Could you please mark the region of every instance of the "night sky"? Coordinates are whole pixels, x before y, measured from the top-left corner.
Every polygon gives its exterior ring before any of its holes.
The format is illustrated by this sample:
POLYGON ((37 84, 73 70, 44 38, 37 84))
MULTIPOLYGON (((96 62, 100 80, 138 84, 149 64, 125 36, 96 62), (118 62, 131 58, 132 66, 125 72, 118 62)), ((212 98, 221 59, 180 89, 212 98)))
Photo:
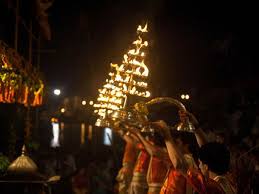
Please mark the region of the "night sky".
POLYGON ((101 87, 108 75, 110 62, 121 63, 123 55, 127 50, 134 39, 137 25, 149 21, 149 31, 150 47, 147 65, 150 69, 150 83, 151 91, 157 95, 166 94, 171 95, 180 90, 186 90, 193 88, 231 87, 245 85, 256 87, 258 80, 258 71, 257 44, 258 40, 257 25, 258 12, 254 3, 242 2, 217 1, 197 2, 165 0, 102 0, 66 1, 56 0, 49 10, 49 20, 52 32, 52 41, 44 41, 43 48, 56 51, 41 55, 41 68, 50 87, 61 87, 66 95, 77 95, 86 96, 94 99, 98 93, 97 89, 101 87))

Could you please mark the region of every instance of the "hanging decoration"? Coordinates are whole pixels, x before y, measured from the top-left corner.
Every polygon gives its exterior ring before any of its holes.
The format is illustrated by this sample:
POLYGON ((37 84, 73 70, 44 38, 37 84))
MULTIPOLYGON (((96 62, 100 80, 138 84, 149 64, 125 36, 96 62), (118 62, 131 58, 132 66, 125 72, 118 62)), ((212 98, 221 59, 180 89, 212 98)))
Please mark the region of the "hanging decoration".
POLYGON ((0 40, 0 103, 18 103, 23 104, 26 106, 30 105, 31 106, 38 106, 42 104, 42 101, 44 85, 38 70, 32 67, 32 65, 30 64, 13 49, 6 44, 0 40))

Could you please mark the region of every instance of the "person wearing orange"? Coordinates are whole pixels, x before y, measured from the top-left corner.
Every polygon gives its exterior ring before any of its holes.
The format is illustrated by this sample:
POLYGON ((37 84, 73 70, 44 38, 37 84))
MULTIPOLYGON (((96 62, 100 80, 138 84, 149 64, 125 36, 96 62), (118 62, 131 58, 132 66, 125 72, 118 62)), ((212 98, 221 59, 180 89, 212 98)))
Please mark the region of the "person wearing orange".
POLYGON ((149 194, 159 194, 165 180, 165 178, 166 178, 170 168, 170 162, 169 157, 165 155, 164 156, 153 154, 155 155, 152 155, 150 160, 149 167, 147 175, 147 180, 149 188, 148 193, 149 194))
MULTIPOLYGON (((185 177, 182 173, 178 166, 176 166, 173 162, 172 165, 170 169, 167 177, 163 184, 163 185, 160 191, 160 194, 193 194, 193 189, 191 185, 187 182, 185 177)), ((195 155, 195 150, 197 143, 196 144, 194 135, 188 132, 178 131, 172 131, 171 130, 170 135, 172 134, 177 143, 176 143, 179 148, 179 152, 181 152, 182 153, 187 166, 193 169, 197 168, 197 166, 195 160, 194 161, 195 155)), ((168 153, 170 157, 171 161, 172 156, 168 153)), ((166 141, 166 136, 165 138, 165 143, 166 141)))
POLYGON ((233 181, 231 181, 229 177, 230 157, 230 153, 226 146, 224 144, 216 142, 209 142, 207 137, 203 130, 199 127, 199 123, 194 115, 188 112, 183 112, 181 117, 189 117, 192 123, 196 126, 196 130, 194 132, 197 141, 200 147, 199 152, 199 160, 200 166, 199 166, 203 174, 208 178, 208 177, 212 179, 221 187, 225 194, 234 194, 237 192, 235 187, 233 181))
POLYGON ((133 194, 146 194, 148 189, 146 178, 147 171, 150 158, 149 154, 146 151, 143 145, 138 141, 136 136, 135 135, 131 133, 127 133, 127 134, 125 137, 135 144, 137 151, 138 149, 138 154, 134 167, 133 171, 133 175, 131 181, 128 191, 128 193, 133 194))
MULTIPOLYGON (((190 185, 191 185, 193 190, 197 193, 202 194, 232 194, 232 192, 226 192, 220 184, 215 178, 216 176, 220 176, 225 174, 227 168, 221 165, 227 165, 228 155, 226 149, 222 147, 222 145, 218 143, 204 144, 199 150, 199 154, 198 156, 200 164, 201 171, 193 170, 189 167, 188 162, 184 156, 183 152, 181 150, 176 138, 171 135, 170 129, 164 121, 160 121, 155 123, 163 132, 165 139, 166 146, 172 163, 174 167, 177 171, 179 179, 181 176, 181 181, 178 180, 179 183, 185 181, 190 185), (217 160, 212 160, 207 157, 207 155, 211 156, 216 154, 217 153, 217 160), (217 150, 220 152, 213 152, 217 150)), ((177 190, 179 184, 174 183, 176 190, 168 193, 177 194, 181 194, 186 192, 183 190, 177 190)), ((197 136, 199 134, 195 134, 198 142, 203 138, 198 139, 197 136)), ((212 157, 215 159, 216 157, 212 157)), ((170 173, 169 176, 170 179, 170 173)))
POLYGON ((130 132, 132 132, 138 137, 140 141, 144 146, 146 150, 149 154, 150 155, 150 159, 147 173, 148 193, 149 194, 157 194, 159 193, 165 179, 167 175, 169 168, 171 164, 167 151, 165 147, 164 141, 162 137, 158 132, 150 130, 150 129, 147 131, 148 135, 148 141, 147 139, 143 137, 142 133, 138 130, 131 127, 130 132))
POLYGON ((129 190, 129 194, 146 194, 148 190, 148 186, 146 177, 150 158, 150 156, 146 151, 143 145, 142 144, 138 144, 138 146, 137 146, 140 151, 139 152, 133 172, 133 175, 129 190))
POLYGON ((118 175, 117 175, 116 179, 118 183, 118 193, 120 194, 124 194, 128 193, 129 186, 131 182, 133 173, 134 165, 136 161, 137 155, 137 151, 136 146, 133 139, 129 136, 131 135, 125 133, 125 134, 122 135, 122 138, 126 141, 126 145, 124 150, 124 154, 122 163, 122 167, 119 171, 118 175))

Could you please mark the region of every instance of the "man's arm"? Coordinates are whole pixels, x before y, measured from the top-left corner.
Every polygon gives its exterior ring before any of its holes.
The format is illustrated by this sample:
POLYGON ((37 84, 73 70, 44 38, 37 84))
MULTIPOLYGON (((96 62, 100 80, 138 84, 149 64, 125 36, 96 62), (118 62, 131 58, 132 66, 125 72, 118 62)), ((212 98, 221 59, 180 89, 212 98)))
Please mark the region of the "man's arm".
POLYGON ((139 141, 137 137, 133 134, 129 133, 131 132, 126 132, 123 136, 122 138, 128 143, 130 143, 134 145, 135 147, 139 142, 139 141))
POLYGON ((162 130, 164 138, 165 138, 165 142, 166 146, 169 156, 170 159, 173 165, 176 169, 180 169, 184 171, 185 172, 187 171, 188 167, 183 154, 181 153, 171 135, 170 130, 170 129, 164 121, 154 122, 155 126, 156 125, 162 130))
POLYGON ((190 120, 195 127, 196 129, 194 131, 195 136, 198 144, 199 146, 200 147, 205 144, 208 143, 208 139, 207 136, 203 130, 199 127, 199 123, 195 116, 191 113, 190 112, 186 112, 186 113, 190 120))
POLYGON ((208 143, 207 137, 203 130, 200 128, 199 128, 194 131, 194 132, 197 142, 199 146, 200 147, 205 144, 208 143))
POLYGON ((141 134, 139 130, 133 127, 128 126, 127 128, 130 132, 131 133, 135 135, 143 145, 147 152, 151 155, 155 154, 154 153, 154 148, 155 146, 153 145, 144 138, 141 134))
POLYGON ((113 131, 119 135, 125 142, 132 144, 136 146, 139 142, 137 137, 133 134, 129 133, 129 132, 125 127, 119 126, 121 127, 116 126, 114 128, 113 126, 113 131))
POLYGON ((149 154, 149 155, 154 156, 162 157, 165 156, 166 153, 162 149, 155 145, 150 142, 143 137, 139 131, 140 130, 134 130, 136 135, 140 141, 144 146, 146 150, 149 154))

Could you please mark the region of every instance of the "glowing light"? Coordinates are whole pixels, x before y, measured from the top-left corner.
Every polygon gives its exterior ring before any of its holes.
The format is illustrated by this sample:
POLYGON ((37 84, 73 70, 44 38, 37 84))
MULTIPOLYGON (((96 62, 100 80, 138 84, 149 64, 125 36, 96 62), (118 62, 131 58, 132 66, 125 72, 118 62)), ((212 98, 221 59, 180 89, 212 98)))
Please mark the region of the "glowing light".
POLYGON ((52 127, 53 139, 51 141, 51 146, 54 147, 58 147, 60 146, 59 139, 59 123, 53 122, 52 123, 52 127))
POLYGON ((81 123, 81 139, 80 137, 81 141, 81 145, 83 145, 85 142, 85 123, 81 123))
POLYGON ((151 93, 148 91, 146 91, 145 96, 147 98, 151 96, 151 93))
POLYGON ((92 105, 95 103, 92 101, 90 101, 89 104, 92 105))
POLYGON ((66 111, 65 108, 61 108, 60 110, 62 114, 63 113, 66 111))
POLYGON ((53 117, 51 119, 52 124, 54 122, 58 122, 58 119, 53 117))
POLYGON ((103 141, 104 145, 106 145, 111 146, 112 142, 112 130, 109 128, 104 128, 104 137, 103 141))
POLYGON ((92 125, 89 125, 88 128, 88 139, 91 140, 92 138, 92 133, 93 129, 92 125))
POLYGON ((133 47, 128 50, 123 56, 122 63, 110 63, 111 70, 108 74, 110 79, 106 79, 104 84, 102 88, 98 89, 99 93, 96 103, 89 104, 94 106, 94 113, 100 116, 101 119, 105 119, 107 115, 111 114, 115 110, 120 110, 125 108, 127 101, 128 95, 131 95, 148 98, 151 95, 149 91, 147 91, 148 85, 146 79, 149 74, 148 68, 145 63, 146 52, 144 49, 148 46, 148 42, 142 37, 143 33, 148 32, 147 23, 144 27, 140 25, 137 28, 137 40, 132 41, 133 47))
POLYGON ((86 101, 84 99, 82 102, 82 105, 86 105, 86 101))
POLYGON ((64 139, 64 132, 65 126, 64 122, 60 122, 60 131, 59 140, 62 142, 64 139))
POLYGON ((61 94, 61 90, 59 89, 54 89, 53 93, 57 96, 59 96, 61 94))
POLYGON ((137 31, 144 32, 148 32, 147 29, 147 25, 146 23, 143 29, 141 25, 138 26, 137 31))
POLYGON ((187 93, 186 95, 182 94, 181 96, 181 100, 182 99, 188 100, 190 97, 187 93))

